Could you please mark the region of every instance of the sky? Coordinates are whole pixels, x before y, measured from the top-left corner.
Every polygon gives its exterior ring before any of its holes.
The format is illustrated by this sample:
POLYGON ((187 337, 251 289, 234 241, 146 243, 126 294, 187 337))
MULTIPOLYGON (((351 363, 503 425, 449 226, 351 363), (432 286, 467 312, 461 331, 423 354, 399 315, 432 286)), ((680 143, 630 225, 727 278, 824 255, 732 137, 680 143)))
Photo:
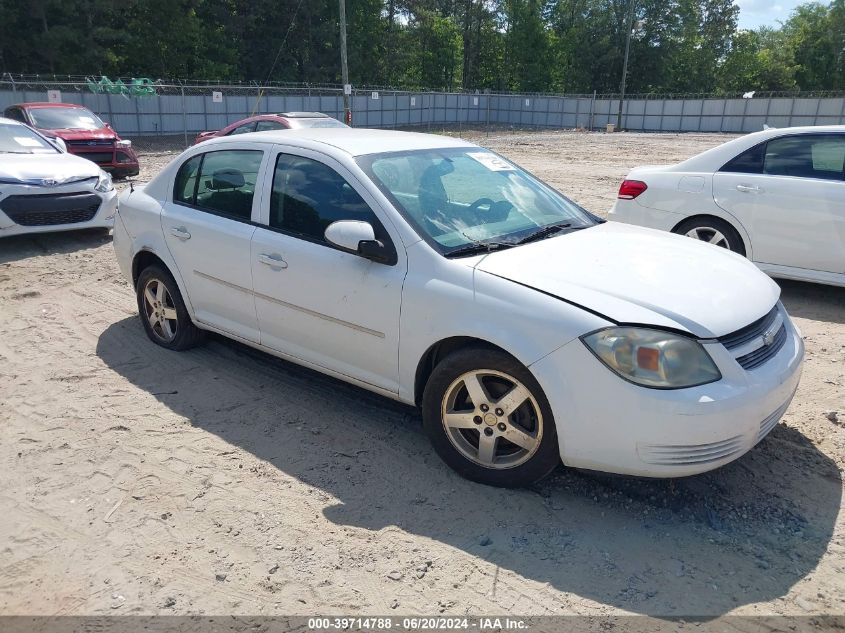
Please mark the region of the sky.
POLYGON ((777 26, 779 21, 785 21, 797 5, 802 3, 802 0, 737 0, 737 4, 740 8, 740 12, 738 24, 739 28, 750 29, 762 26, 777 26))

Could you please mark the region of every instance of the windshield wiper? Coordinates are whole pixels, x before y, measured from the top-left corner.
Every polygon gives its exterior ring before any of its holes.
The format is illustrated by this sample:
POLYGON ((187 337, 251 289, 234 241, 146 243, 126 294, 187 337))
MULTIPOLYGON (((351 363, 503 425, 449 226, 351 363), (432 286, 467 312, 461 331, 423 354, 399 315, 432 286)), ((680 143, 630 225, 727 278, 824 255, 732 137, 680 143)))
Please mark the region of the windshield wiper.
POLYGON ((455 249, 445 254, 445 256, 451 258, 451 257, 476 254, 484 252, 490 252, 515 246, 515 243, 501 242, 474 242, 455 249))
POLYGON ((525 237, 517 241, 516 244, 520 245, 540 239, 559 232, 572 226, 570 222, 565 223, 551 224, 543 227, 537 230, 525 237))

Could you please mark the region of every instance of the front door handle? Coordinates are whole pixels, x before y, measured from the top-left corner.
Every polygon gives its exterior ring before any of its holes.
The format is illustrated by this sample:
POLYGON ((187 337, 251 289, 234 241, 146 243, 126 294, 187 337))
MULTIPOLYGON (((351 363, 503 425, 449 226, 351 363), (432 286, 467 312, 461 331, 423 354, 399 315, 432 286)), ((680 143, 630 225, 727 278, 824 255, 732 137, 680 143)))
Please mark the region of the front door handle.
POLYGON ((191 234, 187 230, 185 227, 171 227, 170 232, 172 235, 183 241, 185 241, 191 238, 191 234))
POLYGON ((279 253, 267 254, 263 253, 258 256, 258 261, 263 264, 270 266, 273 270, 280 270, 288 268, 288 264, 279 253))
POLYGON ((756 186, 749 185, 743 184, 736 185, 736 190, 741 192, 748 193, 760 193, 761 191, 760 187, 756 186))

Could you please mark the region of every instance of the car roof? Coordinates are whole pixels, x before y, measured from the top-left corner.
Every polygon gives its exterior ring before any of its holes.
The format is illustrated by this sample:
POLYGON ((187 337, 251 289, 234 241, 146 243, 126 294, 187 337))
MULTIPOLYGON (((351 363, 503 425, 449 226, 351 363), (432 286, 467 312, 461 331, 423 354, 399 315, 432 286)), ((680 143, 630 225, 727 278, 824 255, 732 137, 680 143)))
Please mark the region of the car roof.
POLYGON ((52 107, 75 108, 82 109, 87 109, 87 107, 79 104, 69 103, 41 102, 29 102, 25 103, 13 104, 11 107, 31 108, 35 107, 39 108, 52 107))
POLYGON ((276 114, 275 116, 283 117, 288 118, 333 118, 328 115, 320 112, 291 111, 293 112, 284 112, 276 114))
POLYGON ((219 137, 207 142, 217 145, 242 142, 259 142, 285 144, 295 144, 299 141, 304 148, 319 145, 330 146, 352 156, 401 151, 406 151, 460 147, 478 147, 461 139, 432 134, 360 128, 304 128, 273 131, 255 132, 233 136, 219 137))

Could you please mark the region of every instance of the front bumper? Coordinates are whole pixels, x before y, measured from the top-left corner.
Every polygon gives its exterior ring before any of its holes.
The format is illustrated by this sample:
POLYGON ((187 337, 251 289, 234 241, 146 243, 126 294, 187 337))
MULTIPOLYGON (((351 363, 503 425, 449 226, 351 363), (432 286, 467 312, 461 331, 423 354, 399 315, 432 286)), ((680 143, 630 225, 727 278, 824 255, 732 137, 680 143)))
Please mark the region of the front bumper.
POLYGON ((704 344, 724 376, 720 381, 691 389, 669 390, 647 389, 625 381, 599 362, 578 338, 532 365, 531 369, 546 393, 555 417, 561 458, 569 466, 621 474, 654 477, 676 477, 696 474, 717 468, 740 457, 760 441, 776 425, 789 405, 800 380, 804 349, 800 334, 787 317, 786 322, 787 339, 780 351, 763 365, 746 372, 719 342, 704 344))
POLYGON ((78 184, 72 184, 56 187, 36 187, 25 185, 4 185, 0 200, 0 238, 13 235, 41 233, 98 228, 112 228, 118 199, 116 190, 103 193, 94 191, 92 186, 82 187, 78 184), (74 199, 84 199, 85 203, 75 204, 74 199), (94 206, 89 206, 90 200, 94 200, 94 206), (99 197, 99 206, 95 205, 99 197))

